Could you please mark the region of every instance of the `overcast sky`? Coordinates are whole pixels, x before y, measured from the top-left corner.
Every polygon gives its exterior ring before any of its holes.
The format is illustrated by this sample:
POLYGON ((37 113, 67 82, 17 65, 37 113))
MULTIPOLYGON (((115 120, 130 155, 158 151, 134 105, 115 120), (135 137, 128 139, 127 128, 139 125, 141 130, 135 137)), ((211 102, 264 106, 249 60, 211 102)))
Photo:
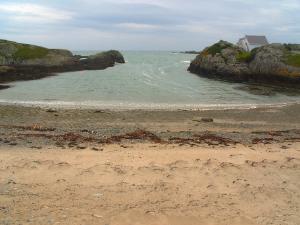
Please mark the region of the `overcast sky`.
POLYGON ((198 50, 221 39, 236 42, 238 38, 247 34, 267 35, 270 42, 300 42, 300 0, 162 0, 22 0, 0 0, 0 38, 41 45, 53 48, 66 48, 74 50, 82 50, 86 49, 95 50, 117 49, 124 50, 198 50))

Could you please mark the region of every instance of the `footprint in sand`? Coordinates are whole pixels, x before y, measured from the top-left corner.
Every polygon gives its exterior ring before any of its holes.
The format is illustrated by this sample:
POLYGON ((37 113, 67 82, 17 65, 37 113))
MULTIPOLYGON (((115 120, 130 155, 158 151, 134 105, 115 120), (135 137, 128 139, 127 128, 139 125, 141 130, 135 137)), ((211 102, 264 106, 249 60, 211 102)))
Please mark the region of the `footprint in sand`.
POLYGON ((69 163, 65 162, 60 162, 58 163, 54 163, 54 164, 49 166, 49 169, 60 169, 64 168, 64 169, 72 167, 71 166, 69 163))
POLYGON ((167 165, 170 169, 171 170, 173 170, 183 168, 187 168, 189 164, 187 161, 182 160, 178 160, 176 161, 171 163, 167 165))

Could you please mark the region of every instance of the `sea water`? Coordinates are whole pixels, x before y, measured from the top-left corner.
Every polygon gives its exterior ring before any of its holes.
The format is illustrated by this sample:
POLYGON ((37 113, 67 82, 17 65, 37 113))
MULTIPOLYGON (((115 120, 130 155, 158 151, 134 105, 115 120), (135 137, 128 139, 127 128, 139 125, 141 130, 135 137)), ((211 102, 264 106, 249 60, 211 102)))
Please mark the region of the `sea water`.
MULTIPOLYGON (((122 52, 127 63, 119 64, 114 67, 104 70, 71 72, 64 73, 38 80, 17 82, 11 83, 12 87, 4 90, 0 90, 0 103, 5 104, 20 104, 62 106, 77 107, 116 108, 124 109, 131 108, 149 108, 156 109, 171 108, 175 109, 180 108, 193 109, 222 107, 254 107, 258 105, 277 105, 297 102, 300 100, 300 96, 296 95, 291 96, 280 92, 273 95, 255 95, 239 89, 240 84, 205 78, 191 73, 187 71, 190 61, 197 55, 166 52, 136 52, 127 51, 122 52)), ((90 54, 94 52, 79 52, 82 54, 90 54)))

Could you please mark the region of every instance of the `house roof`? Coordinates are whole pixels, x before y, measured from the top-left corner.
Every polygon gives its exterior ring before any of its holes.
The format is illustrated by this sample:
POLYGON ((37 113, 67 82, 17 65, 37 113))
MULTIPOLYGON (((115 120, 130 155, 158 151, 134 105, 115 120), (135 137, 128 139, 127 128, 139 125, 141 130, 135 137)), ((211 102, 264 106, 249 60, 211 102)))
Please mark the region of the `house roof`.
POLYGON ((245 37, 251 45, 252 44, 265 45, 269 44, 267 38, 264 36, 258 36, 250 35, 246 35, 245 37))

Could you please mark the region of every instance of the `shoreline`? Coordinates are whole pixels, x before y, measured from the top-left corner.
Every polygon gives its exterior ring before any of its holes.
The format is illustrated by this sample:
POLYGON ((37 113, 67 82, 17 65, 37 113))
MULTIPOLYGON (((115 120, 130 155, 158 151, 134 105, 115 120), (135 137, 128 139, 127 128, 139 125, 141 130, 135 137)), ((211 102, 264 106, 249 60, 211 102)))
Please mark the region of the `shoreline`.
MULTIPOLYGON (((45 101, 19 101, 1 100, 0 98, 0 106, 11 106, 20 107, 37 108, 41 108, 46 109, 51 108, 59 110, 60 109, 87 110, 92 110, 119 111, 210 111, 219 110, 217 111, 226 110, 246 110, 255 109, 274 108, 278 108, 296 105, 300 105, 300 102, 296 101, 287 102, 279 103, 263 103, 253 104, 250 103, 244 104, 186 104, 150 103, 101 103, 94 101, 77 102, 59 101, 53 101, 49 102, 45 101)), ((0 88, 1 91, 1 85, 0 88)))
POLYGON ((30 145, 34 146, 33 142, 40 146, 55 146, 58 140, 62 142, 59 146, 67 147, 71 142, 75 147, 81 144, 97 143, 100 144, 109 144, 127 142, 151 142, 157 140, 162 143, 192 144, 193 145, 218 142, 216 144, 238 143, 247 145, 262 141, 273 143, 284 142, 288 140, 300 141, 300 104, 294 104, 277 107, 266 107, 246 109, 182 110, 127 110, 83 109, 44 107, 0 106, 0 129, 1 137, 0 145, 10 143, 18 145, 30 145), (31 143, 26 143, 26 138, 31 139, 31 143))
POLYGON ((153 111, 149 110, 119 111, 92 109, 65 109, 13 106, 0 106, 0 224, 54 224, 129 225, 134 224, 149 225, 153 224, 170 225, 216 224, 221 225, 264 225, 271 224, 278 225, 287 223, 295 225, 300 223, 299 211, 300 163, 300 104, 281 107, 200 111, 153 111))

